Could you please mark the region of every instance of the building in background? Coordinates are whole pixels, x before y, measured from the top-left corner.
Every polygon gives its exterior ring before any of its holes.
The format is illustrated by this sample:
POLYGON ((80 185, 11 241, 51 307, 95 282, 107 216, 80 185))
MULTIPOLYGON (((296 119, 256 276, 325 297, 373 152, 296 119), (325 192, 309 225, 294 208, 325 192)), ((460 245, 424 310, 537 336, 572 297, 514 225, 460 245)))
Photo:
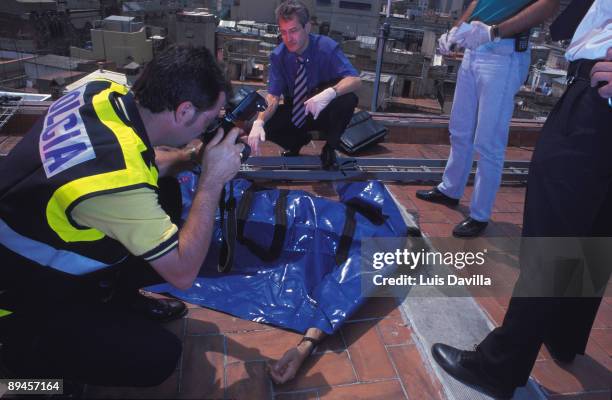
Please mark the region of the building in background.
POLYGON ((319 26, 328 23, 331 36, 354 39, 358 36, 363 35, 368 35, 373 36, 377 35, 378 28, 381 12, 381 6, 382 0, 365 1, 357 0, 316 0, 313 13, 319 26))
POLYGON ((8 14, 27 20, 30 13, 42 14, 46 12, 53 12, 57 11, 57 0, 2 0, 0 12, 8 14))
POLYGON ((77 0, 71 0, 70 5, 76 7, 89 7, 94 6, 94 8, 77 8, 67 9, 63 0, 1 0, 0 5, 0 49, 28 52, 39 52, 68 55, 70 46, 82 46, 88 40, 93 21, 100 19, 101 14, 99 1, 77 0))
MULTIPOLYGON (((360 88, 356 93, 359 99, 358 107, 365 109, 370 109, 371 105, 371 100, 374 95, 375 72, 361 71, 360 76, 362 83, 360 88)), ((397 78, 395 75, 385 74, 381 74, 377 102, 376 101, 377 108, 384 111, 387 107, 394 93, 395 87, 395 83, 397 78)))
POLYGON ((437 9, 438 11, 449 14, 455 18, 460 17, 464 9, 465 0, 441 0, 438 2, 440 8, 437 9))
POLYGON ((95 69, 96 63, 89 60, 56 55, 51 54, 28 58, 24 63, 26 79, 26 87, 32 87, 37 89, 42 93, 50 93, 50 87, 53 85, 61 87, 78 79, 84 75, 86 71, 90 71, 95 69))
MULTIPOLYGON (((264 23, 277 23, 274 12, 277 6, 280 4, 281 0, 268 0, 264 1, 258 0, 235 0, 232 2, 230 15, 232 20, 238 21, 242 20, 246 20, 264 23)), ((314 9, 308 4, 310 10, 314 9)))
POLYGON ((261 23, 250 21, 231 21, 221 20, 216 32, 217 42, 217 58, 223 62, 225 72, 229 79, 243 81, 256 81, 267 82, 269 55, 278 43, 278 26, 274 24, 261 23))
POLYGON ((20 88, 22 87, 26 87, 27 83, 27 76, 25 72, 25 62, 36 57, 34 54, 14 51, 0 50, 0 86, 3 90, 20 88))
POLYGON ((141 65, 149 61, 153 58, 153 49, 152 40, 147 38, 143 23, 136 21, 134 17, 116 16, 110 16, 103 20, 97 22, 95 27, 91 31, 91 41, 92 45, 91 50, 82 48, 71 47, 70 51, 71 57, 81 58, 91 60, 103 60, 113 62, 119 67, 135 62, 141 65))
POLYGON ((174 37, 170 36, 171 41, 177 43, 188 44, 196 46, 203 46, 210 50, 214 55, 216 51, 215 40, 215 33, 217 26, 217 19, 214 14, 203 10, 198 10, 194 11, 181 11, 176 14, 175 33, 174 37))

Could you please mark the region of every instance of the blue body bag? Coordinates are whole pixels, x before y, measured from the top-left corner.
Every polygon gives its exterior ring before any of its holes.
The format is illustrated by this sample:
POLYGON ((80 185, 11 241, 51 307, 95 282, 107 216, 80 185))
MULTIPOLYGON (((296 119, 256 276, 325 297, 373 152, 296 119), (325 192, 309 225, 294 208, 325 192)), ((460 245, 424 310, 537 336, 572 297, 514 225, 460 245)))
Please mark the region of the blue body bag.
MULTIPOLYGON (((191 303, 228 313, 243 319, 266 323, 300 332, 314 326, 331 335, 365 301, 367 293, 361 293, 362 262, 372 262, 361 258, 361 239, 371 237, 396 237, 414 234, 415 228, 406 224, 395 202, 383 184, 378 181, 342 183, 335 186, 341 201, 330 200, 298 190, 262 189, 245 180, 236 179, 224 190, 226 203, 232 193, 238 212, 238 239, 233 245, 233 260, 229 273, 218 272, 220 252, 228 233, 221 224, 228 219, 218 208, 213 236, 206 259, 194 284, 189 290, 181 291, 168 284, 155 285, 147 289, 156 292, 165 292, 191 303), (281 245, 274 246, 280 235, 281 245)), ((179 176, 183 198, 183 219, 187 216, 196 185, 197 175, 190 172, 179 176)))

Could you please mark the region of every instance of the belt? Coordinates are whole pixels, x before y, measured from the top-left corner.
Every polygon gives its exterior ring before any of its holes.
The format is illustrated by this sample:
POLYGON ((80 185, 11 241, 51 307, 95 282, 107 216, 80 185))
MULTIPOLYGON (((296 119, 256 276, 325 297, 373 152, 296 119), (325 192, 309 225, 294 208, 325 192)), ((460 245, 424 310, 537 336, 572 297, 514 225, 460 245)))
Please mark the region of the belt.
POLYGON ((573 81, 577 79, 590 81, 591 77, 590 75, 592 67, 601 60, 580 59, 573 61, 569 64, 567 76, 567 84, 570 85, 573 81))

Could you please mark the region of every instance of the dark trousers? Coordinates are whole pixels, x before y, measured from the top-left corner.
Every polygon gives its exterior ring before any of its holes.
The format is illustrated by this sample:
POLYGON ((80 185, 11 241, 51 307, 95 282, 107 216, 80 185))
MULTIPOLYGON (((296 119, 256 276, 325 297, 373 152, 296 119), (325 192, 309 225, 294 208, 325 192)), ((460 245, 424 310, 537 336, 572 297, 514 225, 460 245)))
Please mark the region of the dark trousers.
MULTIPOLYGON (((130 310, 129 303, 140 287, 162 282, 162 278, 143 260, 133 257, 108 269, 82 276, 71 276, 34 263, 0 246, 0 308, 11 310, 13 314, 0 318, 1 360, 12 376, 22 378, 60 378, 87 384, 119 386, 153 386, 161 383, 174 372, 182 350, 181 341, 160 324, 130 310)), ((160 181, 162 205, 171 216, 180 215, 180 211, 168 209, 176 206, 177 183, 160 181)))
MULTIPOLYGON (((579 79, 571 85, 552 111, 541 132, 530 166, 524 214, 523 235, 527 239, 531 237, 612 237, 612 158, 609 153, 612 148, 612 110, 586 79, 579 79)), ((567 357, 584 353, 592 325, 602 297, 521 297, 513 296, 502 325, 490 333, 478 347, 483 363, 483 369, 510 387, 523 386, 527 381, 542 344, 546 344, 556 352, 567 357)), ((521 274, 518 287, 525 274, 547 274, 552 271, 540 265, 526 267, 521 253, 521 274)), ((603 286, 609 277, 611 259, 604 266, 603 286)))
POLYGON ((297 151, 311 140, 308 130, 318 130, 323 132, 327 141, 327 145, 334 149, 338 149, 340 138, 353 116, 354 110, 358 103, 358 99, 355 94, 349 93, 335 98, 325 109, 323 109, 315 121, 310 113, 306 118, 304 125, 300 128, 295 127, 291 121, 292 117, 292 108, 293 106, 291 102, 278 106, 276 113, 265 123, 266 138, 271 141, 286 149, 297 151))

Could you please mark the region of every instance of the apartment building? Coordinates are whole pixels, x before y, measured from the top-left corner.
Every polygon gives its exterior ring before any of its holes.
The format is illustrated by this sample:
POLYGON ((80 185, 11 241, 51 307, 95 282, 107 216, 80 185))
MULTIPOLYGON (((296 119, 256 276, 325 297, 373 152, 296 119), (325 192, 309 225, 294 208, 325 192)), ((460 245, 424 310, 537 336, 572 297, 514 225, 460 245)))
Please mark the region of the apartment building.
POLYGON ((346 38, 355 38, 361 35, 376 35, 379 23, 381 8, 381 0, 368 1, 348 0, 315 0, 314 14, 319 25, 328 22, 331 33, 337 33, 346 38))

